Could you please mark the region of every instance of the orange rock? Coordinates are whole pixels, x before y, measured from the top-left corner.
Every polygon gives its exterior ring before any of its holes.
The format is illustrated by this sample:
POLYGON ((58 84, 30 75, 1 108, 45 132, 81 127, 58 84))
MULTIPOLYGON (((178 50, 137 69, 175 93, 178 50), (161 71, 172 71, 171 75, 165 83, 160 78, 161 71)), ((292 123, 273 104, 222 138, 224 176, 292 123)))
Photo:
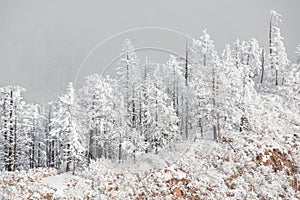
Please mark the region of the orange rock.
MULTIPOLYGON (((260 153, 257 157, 257 160, 265 166, 271 166, 275 172, 283 170, 284 167, 288 167, 286 171, 288 175, 290 175, 294 173, 296 169, 295 168, 295 164, 293 159, 292 161, 287 159, 287 155, 282 153, 279 149, 275 148, 272 150, 265 150, 264 155, 269 155, 270 156, 268 160, 265 162, 262 161, 263 155, 263 154, 260 153)), ((288 154, 291 155, 291 151, 289 151, 288 154)))
POLYGON ((295 177, 293 180, 292 178, 290 185, 291 183, 291 185, 296 191, 300 191, 300 180, 297 180, 295 177))
POLYGON ((173 195, 174 195, 178 198, 182 198, 182 194, 181 190, 177 187, 176 186, 173 190, 173 195))
POLYGON ((195 194, 196 193, 196 189, 193 187, 189 187, 188 189, 191 194, 195 194))
POLYGON ((185 185, 189 184, 190 182, 191 181, 185 178, 180 179, 176 178, 172 178, 166 181, 167 184, 172 184, 170 185, 176 184, 180 182, 181 182, 185 185))
POLYGON ((48 200, 52 200, 53 198, 53 193, 48 193, 44 195, 43 198, 43 199, 48 200))

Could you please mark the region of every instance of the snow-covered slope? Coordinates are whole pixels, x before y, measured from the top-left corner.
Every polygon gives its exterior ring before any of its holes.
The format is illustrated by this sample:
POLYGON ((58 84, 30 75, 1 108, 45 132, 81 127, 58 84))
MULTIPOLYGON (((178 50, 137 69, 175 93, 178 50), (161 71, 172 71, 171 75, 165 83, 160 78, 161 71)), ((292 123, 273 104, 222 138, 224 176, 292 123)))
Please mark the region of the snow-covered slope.
POLYGON ((299 134, 289 135, 276 135, 276 138, 258 134, 251 134, 244 132, 228 132, 223 134, 223 138, 217 142, 209 140, 200 140, 193 143, 185 142, 175 144, 165 148, 158 154, 148 154, 137 157, 135 164, 133 160, 119 164, 106 160, 99 160, 90 164, 89 168, 75 176, 68 174, 56 174, 56 171, 39 169, 35 171, 12 173, 4 172, 1 176, 0 192, 2 198, 7 199, 124 199, 172 199, 176 198, 193 199, 300 199, 299 193, 295 187, 299 187, 299 171, 297 171, 299 154, 299 134), (294 183, 297 178, 298 184, 294 183))

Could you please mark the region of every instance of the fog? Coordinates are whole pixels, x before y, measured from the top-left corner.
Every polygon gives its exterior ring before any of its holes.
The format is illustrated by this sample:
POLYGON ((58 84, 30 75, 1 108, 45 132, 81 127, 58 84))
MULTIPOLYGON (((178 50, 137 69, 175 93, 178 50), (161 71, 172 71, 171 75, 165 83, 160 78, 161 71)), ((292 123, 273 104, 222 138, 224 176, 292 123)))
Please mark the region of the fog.
MULTIPOLYGON (((293 59, 295 49, 300 42, 299 10, 300 0, 243 0, 210 0, 204 1, 200 0, 180 1, 168 0, 160 1, 156 0, 150 1, 133 0, 127 1, 76 1, 72 0, 66 1, 35 1, 31 0, 21 1, 6 1, 0 0, 0 86, 19 84, 26 88, 25 98, 30 101, 44 103, 55 99, 57 95, 63 92, 68 82, 74 80, 79 67, 90 50, 96 45, 113 35, 123 31, 139 27, 163 27, 179 31, 192 37, 199 37, 205 28, 210 33, 220 54, 226 43, 233 43, 234 39, 248 40, 252 37, 257 38, 262 46, 268 46, 268 24, 269 18, 268 13, 272 8, 282 14, 283 22, 281 28, 289 58, 293 59)), ((145 47, 156 47, 170 50, 178 54, 183 54, 185 47, 185 38, 180 34, 170 31, 154 29, 146 29, 129 32, 113 38, 97 48, 80 70, 77 86, 78 88, 86 75, 92 73, 101 73, 110 61, 119 55, 122 44, 125 38, 130 38, 136 48, 145 47)), ((166 53, 148 51, 148 60, 163 62, 169 57, 166 53)), ((112 75, 115 64, 106 73, 112 75)))

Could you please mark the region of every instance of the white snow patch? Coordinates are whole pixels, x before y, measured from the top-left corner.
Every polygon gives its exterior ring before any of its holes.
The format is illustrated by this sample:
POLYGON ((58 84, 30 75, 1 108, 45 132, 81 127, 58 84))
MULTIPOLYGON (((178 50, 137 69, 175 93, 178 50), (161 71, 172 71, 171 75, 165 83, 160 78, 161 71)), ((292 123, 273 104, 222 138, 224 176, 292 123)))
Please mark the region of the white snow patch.
POLYGON ((63 196, 64 191, 67 187, 66 184, 70 179, 70 178, 72 175, 68 173, 64 173, 54 176, 48 177, 44 179, 41 182, 46 185, 47 185, 55 190, 54 197, 58 197, 63 196))

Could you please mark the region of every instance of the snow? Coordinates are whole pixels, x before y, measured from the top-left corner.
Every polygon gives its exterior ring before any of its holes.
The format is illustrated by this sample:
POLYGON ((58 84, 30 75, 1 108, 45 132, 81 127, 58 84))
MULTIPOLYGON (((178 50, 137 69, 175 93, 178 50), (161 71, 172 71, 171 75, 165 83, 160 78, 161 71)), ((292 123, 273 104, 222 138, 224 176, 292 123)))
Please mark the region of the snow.
POLYGON ((46 185, 52 188, 56 191, 54 195, 55 197, 58 196, 58 197, 63 195, 65 189, 67 188, 66 183, 70 181, 71 175, 70 173, 63 173, 58 175, 49 177, 42 180, 41 183, 46 185))

